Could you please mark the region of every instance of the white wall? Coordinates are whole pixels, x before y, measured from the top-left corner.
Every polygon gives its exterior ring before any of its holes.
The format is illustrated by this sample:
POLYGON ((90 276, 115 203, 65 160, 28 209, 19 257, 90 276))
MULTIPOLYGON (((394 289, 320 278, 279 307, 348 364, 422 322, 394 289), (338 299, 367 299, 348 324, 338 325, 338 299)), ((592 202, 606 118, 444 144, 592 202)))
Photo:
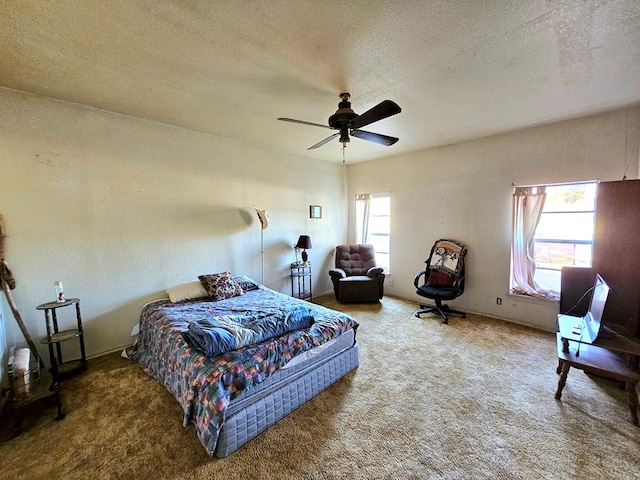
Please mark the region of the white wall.
MULTIPOLYGON (((347 220, 353 218, 353 194, 361 192, 392 191, 392 282, 385 291, 419 302, 412 285, 413 276, 419 271, 435 238, 455 237, 469 245, 467 292, 455 302, 465 309, 553 330, 557 304, 508 296, 509 261, 512 184, 621 179, 626 169, 627 178, 637 178, 639 161, 640 111, 637 107, 346 167, 282 154, 192 131, 8 90, 0 88, 0 210, 5 219, 7 259, 19 285, 12 293, 32 336, 37 340, 45 334, 44 315, 34 307, 54 298, 53 280, 61 279, 68 297, 80 297, 89 356, 127 346, 130 332, 145 302, 161 296, 167 287, 196 279, 198 274, 227 270, 261 278, 260 226, 252 207, 267 208, 272 222, 265 232, 265 285, 289 293, 288 265, 294 258, 292 246, 300 234, 310 234, 314 247, 309 253, 314 269, 314 293, 331 291, 328 269, 333 265, 333 247, 348 237, 347 220), (308 219, 309 204, 323 205, 323 219, 308 219), (498 295, 505 300, 501 308, 494 303, 498 295)), ((6 306, 3 325, 7 344, 25 343, 6 306)))
MULTIPOLYGON (((412 278, 421 269, 434 241, 439 238, 452 238, 460 240, 468 246, 466 291, 464 295, 455 301, 455 305, 467 310, 551 330, 555 330, 555 316, 558 310, 557 303, 507 295, 509 288, 511 204, 512 184, 523 185, 590 180, 611 181, 638 177, 638 157, 640 134, 640 108, 633 107, 604 114, 532 128, 459 144, 349 166, 348 183, 350 200, 356 193, 392 191, 391 285, 385 287, 387 293, 418 301, 412 278), (503 306, 496 305, 496 297, 503 298, 503 306)), ((353 221, 353 202, 349 201, 349 218, 353 221)))
MULTIPOLYGON (((332 288, 326 272, 332 263, 331 251, 346 238, 346 171, 342 165, 289 156, 201 133, 0 88, 0 211, 5 219, 7 261, 18 283, 12 294, 36 344, 46 331, 43 312, 35 310, 37 305, 55 299, 53 281, 62 279, 67 297, 80 297, 88 355, 96 355, 130 344, 130 332, 146 302, 164 295, 164 289, 179 283, 197 280, 197 275, 227 270, 261 279, 260 225, 253 206, 268 210, 272 221, 264 232, 265 284, 278 291, 290 293, 289 264, 295 259, 293 245, 300 234, 310 234, 314 246, 308 253, 314 269, 314 292, 324 292, 332 288), (309 219, 309 204, 323 205, 323 219, 309 219)), ((8 344, 25 342, 10 315, 3 316, 8 344)), ((67 309, 72 316, 72 307, 58 311, 63 319, 67 309)))

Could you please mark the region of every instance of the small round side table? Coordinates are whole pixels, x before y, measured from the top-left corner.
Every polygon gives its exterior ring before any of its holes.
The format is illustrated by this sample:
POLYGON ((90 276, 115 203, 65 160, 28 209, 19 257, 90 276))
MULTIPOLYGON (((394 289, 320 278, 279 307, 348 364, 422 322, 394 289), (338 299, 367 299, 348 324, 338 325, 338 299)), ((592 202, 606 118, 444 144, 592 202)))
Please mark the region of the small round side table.
POLYGON ((83 330, 80 309, 80 300, 76 298, 71 298, 59 303, 55 301, 41 304, 35 308, 38 310, 44 310, 47 330, 47 336, 42 339, 40 343, 48 345, 51 364, 51 372, 55 382, 61 378, 69 376, 87 368, 87 363, 85 351, 83 330), (56 311, 57 309, 66 307, 75 304, 77 328, 68 329, 60 331, 56 311), (81 358, 72 360, 63 361, 61 343, 73 339, 78 339, 81 352, 81 358))

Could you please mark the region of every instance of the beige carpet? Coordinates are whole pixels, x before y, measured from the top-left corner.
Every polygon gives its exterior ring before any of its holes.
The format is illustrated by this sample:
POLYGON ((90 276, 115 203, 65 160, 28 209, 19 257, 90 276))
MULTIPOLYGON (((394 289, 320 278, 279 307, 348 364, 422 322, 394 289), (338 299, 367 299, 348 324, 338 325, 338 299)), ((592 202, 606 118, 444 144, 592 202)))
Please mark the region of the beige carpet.
POLYGON ((387 297, 380 304, 342 306, 326 295, 318 302, 350 313, 359 321, 360 367, 224 460, 208 458, 192 427, 182 428, 182 409, 165 389, 146 376, 135 364, 113 353, 90 361, 89 370, 62 384, 66 418, 55 423, 53 408, 42 412, 42 416, 27 419, 21 436, 7 441, 8 421, 3 417, 0 457, 0 478, 49 479, 331 479, 562 479, 639 478, 640 428, 631 425, 626 393, 615 383, 592 377, 572 369, 560 403, 553 399, 557 384, 555 336, 485 317, 471 315, 465 320, 453 316, 449 325, 443 325, 436 316, 413 317, 417 304, 387 297))

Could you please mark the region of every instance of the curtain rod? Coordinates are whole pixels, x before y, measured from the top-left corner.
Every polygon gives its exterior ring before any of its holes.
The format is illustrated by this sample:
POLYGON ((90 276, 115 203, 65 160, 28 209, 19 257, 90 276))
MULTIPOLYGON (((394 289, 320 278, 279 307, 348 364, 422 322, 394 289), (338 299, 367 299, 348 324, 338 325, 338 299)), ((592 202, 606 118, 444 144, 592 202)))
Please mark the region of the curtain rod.
POLYGON ((527 188, 529 187, 552 186, 560 186, 577 185, 589 183, 599 183, 599 180, 587 180, 583 181, 566 182, 552 183, 545 183, 525 185, 517 185, 512 182, 511 187, 523 187, 527 188))

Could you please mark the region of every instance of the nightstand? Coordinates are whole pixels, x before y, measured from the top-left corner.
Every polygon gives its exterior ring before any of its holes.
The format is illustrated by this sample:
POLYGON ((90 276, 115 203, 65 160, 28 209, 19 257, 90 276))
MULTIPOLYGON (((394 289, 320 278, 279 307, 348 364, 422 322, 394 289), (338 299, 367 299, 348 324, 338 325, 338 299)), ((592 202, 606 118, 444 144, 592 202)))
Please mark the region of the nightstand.
POLYGON ((59 421, 65 418, 61 398, 59 385, 48 371, 43 370, 39 372, 39 376, 30 380, 28 392, 26 394, 18 396, 12 396, 8 399, 3 408, 2 413, 14 418, 14 425, 10 435, 12 439, 20 435, 23 423, 26 416, 32 414, 36 415, 42 413, 44 408, 48 405, 52 405, 56 407, 57 413, 55 420, 59 421))
POLYGON ((296 298, 305 300, 312 301, 312 287, 311 264, 295 264, 291 264, 291 274, 292 296, 296 298))
POLYGON ((55 301, 42 304, 36 307, 39 310, 44 310, 47 330, 47 336, 42 339, 40 343, 48 345, 51 365, 51 371, 54 382, 78 372, 87 369, 87 363, 85 350, 79 299, 75 298, 71 298, 59 303, 55 301), (75 304, 76 322, 76 328, 69 329, 60 331, 56 312, 58 309, 70 306, 75 304), (61 344, 71 340, 78 340, 82 357, 78 359, 65 361, 63 360, 61 344))

